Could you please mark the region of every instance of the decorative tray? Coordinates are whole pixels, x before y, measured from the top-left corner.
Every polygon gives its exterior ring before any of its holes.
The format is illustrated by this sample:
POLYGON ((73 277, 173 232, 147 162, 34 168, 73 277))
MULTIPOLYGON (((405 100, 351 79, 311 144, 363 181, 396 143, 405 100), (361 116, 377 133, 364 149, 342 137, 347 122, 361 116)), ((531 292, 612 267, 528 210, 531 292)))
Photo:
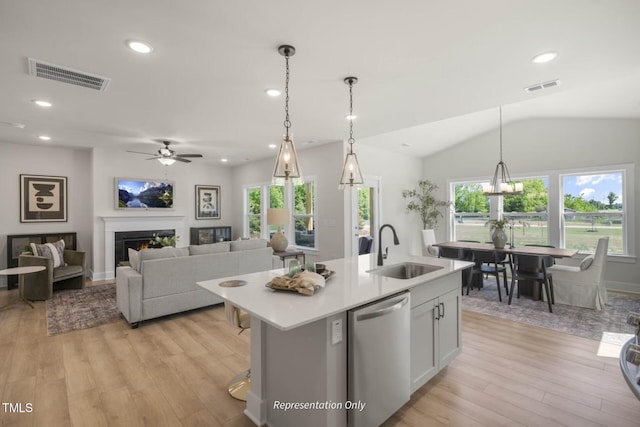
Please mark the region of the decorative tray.
MULTIPOLYGON (((283 291, 295 292, 298 293, 298 288, 294 288, 282 287, 272 283, 273 282, 268 282, 265 286, 271 289, 283 291)), ((321 273, 317 273, 319 274, 325 278, 325 281, 328 281, 335 273, 335 271, 329 270, 325 270, 321 273)), ((319 287, 315 287, 316 291, 319 287)))

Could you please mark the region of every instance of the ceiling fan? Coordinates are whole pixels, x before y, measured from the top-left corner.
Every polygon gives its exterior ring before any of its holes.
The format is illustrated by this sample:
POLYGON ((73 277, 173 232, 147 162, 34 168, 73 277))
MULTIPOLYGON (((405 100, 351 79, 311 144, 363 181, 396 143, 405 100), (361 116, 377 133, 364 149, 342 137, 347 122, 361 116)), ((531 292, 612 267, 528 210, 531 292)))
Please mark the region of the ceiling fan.
POLYGON ((204 156, 201 154, 180 154, 170 148, 171 141, 163 140, 159 140, 160 143, 164 144, 164 147, 158 149, 157 154, 148 153, 133 151, 128 151, 128 152, 153 156, 145 160, 151 160, 156 159, 162 164, 167 166, 172 164, 178 161, 188 163, 192 162, 187 158, 201 158, 204 156))

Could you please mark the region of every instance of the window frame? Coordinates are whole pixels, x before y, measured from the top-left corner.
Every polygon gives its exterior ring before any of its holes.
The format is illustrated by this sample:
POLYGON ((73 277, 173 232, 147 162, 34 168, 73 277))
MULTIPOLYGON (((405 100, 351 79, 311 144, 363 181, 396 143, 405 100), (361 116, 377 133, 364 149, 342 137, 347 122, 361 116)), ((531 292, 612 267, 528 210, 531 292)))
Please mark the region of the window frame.
MULTIPOLYGON (((289 247, 295 250, 318 251, 317 209, 318 189, 317 178, 315 175, 305 176, 302 183, 296 185, 313 184, 313 198, 312 202, 313 208, 311 214, 295 214, 294 205, 294 184, 284 185, 284 207, 289 209, 291 214, 291 219, 290 224, 283 227, 283 232, 289 242, 289 247), (314 228, 314 246, 306 246, 296 245, 295 238, 295 218, 301 216, 313 218, 314 228)), ((270 241, 270 230, 266 220, 267 213, 267 209, 270 205, 270 188, 277 185, 270 182, 264 182, 255 184, 247 184, 242 186, 243 190, 243 204, 244 208, 243 217, 243 235, 249 235, 249 209, 248 198, 250 190, 261 189, 261 229, 260 238, 270 241)))
MULTIPOLYGON (((545 178, 548 180, 547 197, 548 201, 547 210, 548 217, 547 230, 549 244, 561 248, 565 248, 564 227, 564 196, 562 179, 567 176, 604 174, 609 173, 622 173, 623 219, 623 240, 624 254, 609 254, 609 258, 621 262, 627 262, 631 263, 636 261, 635 198, 634 190, 635 182, 635 166, 631 164, 614 164, 615 165, 585 167, 559 170, 533 172, 512 177, 516 181, 521 180, 545 178)), ((447 179, 448 200, 455 203, 455 185, 487 182, 491 179, 474 177, 473 178, 447 179)), ((455 240, 455 209, 453 204, 451 209, 446 212, 446 234, 448 240, 455 240)), ((502 213, 502 200, 500 196, 495 197, 500 198, 499 205, 499 212, 502 213)), ((492 207, 489 213, 495 215, 492 207)), ((581 251, 581 255, 588 252, 581 251)))

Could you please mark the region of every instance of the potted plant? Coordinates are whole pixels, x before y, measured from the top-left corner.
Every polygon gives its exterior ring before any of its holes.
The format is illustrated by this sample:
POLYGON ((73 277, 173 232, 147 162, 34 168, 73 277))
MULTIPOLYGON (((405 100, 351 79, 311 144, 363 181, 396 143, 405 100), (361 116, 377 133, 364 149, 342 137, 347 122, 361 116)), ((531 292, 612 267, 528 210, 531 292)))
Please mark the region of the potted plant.
POLYGON ((502 219, 495 219, 487 221, 485 225, 489 226, 490 230, 489 231, 490 236, 495 248, 499 249, 503 249, 507 241, 507 235, 504 229, 510 224, 508 218, 504 218, 502 219))
POLYGON ((451 202, 439 200, 434 196, 434 192, 438 189, 437 185, 428 180, 419 180, 417 189, 405 190, 402 193, 403 198, 410 199, 406 207, 407 213, 417 213, 420 217, 423 227, 423 242, 428 254, 435 256, 438 251, 430 245, 436 242, 434 229, 436 228, 439 217, 443 215, 442 209, 451 205, 451 202))

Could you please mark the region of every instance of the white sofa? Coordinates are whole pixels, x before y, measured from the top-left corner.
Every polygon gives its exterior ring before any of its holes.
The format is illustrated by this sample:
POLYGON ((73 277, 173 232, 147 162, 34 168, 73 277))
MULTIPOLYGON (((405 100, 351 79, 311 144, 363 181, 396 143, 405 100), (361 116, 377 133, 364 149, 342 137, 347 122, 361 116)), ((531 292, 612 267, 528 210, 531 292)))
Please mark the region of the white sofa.
POLYGON ((608 247, 609 236, 599 238, 595 253, 584 258, 579 266, 555 265, 547 269, 547 272, 552 274, 555 303, 602 310, 605 306, 608 300, 604 278, 608 247))
POLYGON ((137 327, 141 321, 211 305, 221 303, 221 299, 197 286, 196 282, 206 280, 273 269, 279 265, 279 258, 274 256, 272 249, 265 240, 257 239, 191 246, 187 248, 144 249, 138 253, 130 253, 131 266, 116 268, 116 276, 117 306, 132 327, 137 327))

